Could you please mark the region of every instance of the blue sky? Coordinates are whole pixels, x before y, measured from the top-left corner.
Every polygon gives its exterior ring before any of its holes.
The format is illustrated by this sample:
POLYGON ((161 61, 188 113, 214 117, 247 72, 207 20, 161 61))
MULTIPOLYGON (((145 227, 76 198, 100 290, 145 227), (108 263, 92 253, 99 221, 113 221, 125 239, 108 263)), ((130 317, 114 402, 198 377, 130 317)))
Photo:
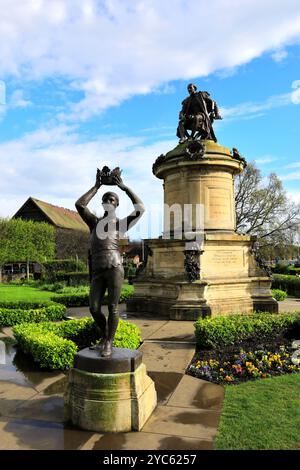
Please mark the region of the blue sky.
MULTIPOLYGON (((300 201, 300 154, 299 150, 300 118, 300 4, 298 0, 282 0, 214 0, 210 2, 179 0, 79 0, 0 0, 0 81, 0 213, 2 217, 12 216, 29 196, 73 209, 75 200, 93 184, 96 168, 105 164, 122 167, 124 181, 136 189, 149 210, 162 205, 162 184, 152 174, 151 167, 157 156, 177 145, 176 130, 181 101, 187 96, 186 85, 192 81, 202 90, 208 90, 219 105, 224 119, 214 124, 218 142, 230 148, 237 147, 249 162, 255 159, 264 176, 274 171, 280 176, 290 197, 300 201)), ((100 197, 91 204, 92 209, 99 211, 100 197)), ((123 212, 128 210, 123 196, 123 212)))

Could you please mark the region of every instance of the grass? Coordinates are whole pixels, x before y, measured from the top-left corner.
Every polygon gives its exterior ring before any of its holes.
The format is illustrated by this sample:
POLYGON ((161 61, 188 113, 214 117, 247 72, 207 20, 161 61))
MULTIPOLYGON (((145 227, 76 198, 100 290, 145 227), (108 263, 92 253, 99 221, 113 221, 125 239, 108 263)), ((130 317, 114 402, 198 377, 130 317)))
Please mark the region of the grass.
POLYGON ((25 300, 32 301, 39 301, 48 300, 55 295, 53 292, 49 292, 45 291, 32 287, 26 286, 22 286, 7 284, 0 284, 0 301, 27 301, 25 300))
POLYGON ((296 373, 242 384, 235 386, 227 386, 225 390, 225 396, 218 433, 215 443, 215 449, 221 450, 300 450, 300 405, 299 401, 300 379, 300 374, 296 373))

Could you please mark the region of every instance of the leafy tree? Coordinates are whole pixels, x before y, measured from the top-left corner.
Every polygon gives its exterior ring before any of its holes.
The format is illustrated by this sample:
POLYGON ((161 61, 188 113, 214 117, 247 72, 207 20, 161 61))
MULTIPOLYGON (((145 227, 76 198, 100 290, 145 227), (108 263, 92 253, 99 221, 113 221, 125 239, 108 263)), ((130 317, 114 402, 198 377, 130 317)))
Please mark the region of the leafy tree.
POLYGON ((53 258, 55 249, 54 234, 54 228, 48 224, 43 222, 26 221, 21 219, 0 219, 0 269, 5 262, 27 261, 27 279, 29 276, 29 261, 41 262, 48 258, 53 258))
POLYGON ((236 178, 235 185, 236 219, 238 232, 257 236, 259 241, 259 245, 265 256, 268 255, 274 257, 274 252, 283 252, 288 247, 290 248, 299 242, 300 224, 300 205, 292 201, 288 198, 280 180, 275 173, 271 173, 267 179, 263 179, 260 171, 255 165, 255 163, 250 163, 243 172, 236 178))

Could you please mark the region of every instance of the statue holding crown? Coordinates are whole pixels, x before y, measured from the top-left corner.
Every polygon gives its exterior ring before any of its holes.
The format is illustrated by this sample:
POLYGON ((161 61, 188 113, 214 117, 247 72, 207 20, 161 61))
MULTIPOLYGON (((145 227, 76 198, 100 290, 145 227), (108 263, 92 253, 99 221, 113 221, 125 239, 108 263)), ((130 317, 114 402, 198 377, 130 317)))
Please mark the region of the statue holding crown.
POLYGON ((77 200, 75 205, 80 216, 89 227, 91 233, 89 254, 90 272, 90 292, 89 301, 90 311, 100 331, 101 340, 99 344, 95 346, 103 357, 109 357, 112 353, 112 345, 119 321, 118 306, 124 275, 123 265, 118 242, 124 235, 140 218, 145 210, 143 203, 135 193, 123 183, 120 170, 118 167, 111 171, 107 166, 97 170, 96 181, 93 187, 77 200), (86 207, 102 185, 115 185, 126 193, 134 205, 134 211, 122 219, 118 219, 115 211, 119 204, 119 198, 116 193, 109 191, 102 196, 103 216, 99 218, 86 207), (101 308, 106 290, 108 290, 108 321, 102 312, 101 308))

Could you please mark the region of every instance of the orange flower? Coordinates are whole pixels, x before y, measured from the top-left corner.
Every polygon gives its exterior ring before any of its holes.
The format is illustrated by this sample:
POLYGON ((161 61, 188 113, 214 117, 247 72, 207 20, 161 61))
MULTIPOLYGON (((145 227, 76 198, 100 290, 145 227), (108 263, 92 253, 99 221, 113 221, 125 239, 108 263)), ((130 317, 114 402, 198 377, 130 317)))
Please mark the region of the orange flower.
POLYGON ((234 381, 232 380, 234 379, 230 376, 226 375, 225 377, 225 381, 230 382, 234 381))

